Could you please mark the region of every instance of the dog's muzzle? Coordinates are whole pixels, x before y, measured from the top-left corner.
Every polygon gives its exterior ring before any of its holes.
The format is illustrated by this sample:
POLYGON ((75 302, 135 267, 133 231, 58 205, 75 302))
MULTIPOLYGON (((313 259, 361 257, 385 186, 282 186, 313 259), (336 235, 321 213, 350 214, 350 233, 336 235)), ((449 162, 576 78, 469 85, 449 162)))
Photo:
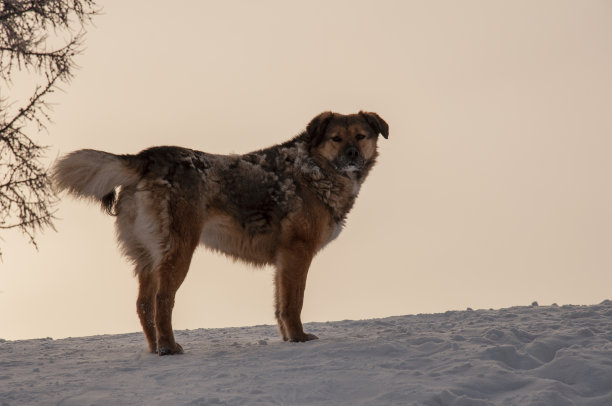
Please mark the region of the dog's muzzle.
POLYGON ((338 170, 346 172, 352 172, 361 170, 365 164, 365 160, 362 156, 358 148, 349 144, 342 152, 336 161, 335 165, 338 170))
POLYGON ((345 150, 344 154, 349 161, 353 161, 357 159, 359 156, 359 150, 354 146, 350 146, 345 150))

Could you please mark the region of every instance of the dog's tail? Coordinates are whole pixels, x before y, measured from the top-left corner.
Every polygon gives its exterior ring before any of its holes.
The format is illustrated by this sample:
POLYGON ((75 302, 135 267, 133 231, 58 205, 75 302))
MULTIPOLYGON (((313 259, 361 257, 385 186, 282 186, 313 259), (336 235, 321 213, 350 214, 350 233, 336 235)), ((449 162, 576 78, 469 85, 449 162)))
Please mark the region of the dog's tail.
POLYGON ((55 188, 59 191, 66 190, 77 197, 90 199, 100 202, 107 213, 112 214, 116 199, 116 187, 134 185, 140 181, 141 175, 131 162, 135 156, 125 155, 117 155, 97 150, 83 149, 64 155, 53 166, 51 173, 51 179, 55 188))

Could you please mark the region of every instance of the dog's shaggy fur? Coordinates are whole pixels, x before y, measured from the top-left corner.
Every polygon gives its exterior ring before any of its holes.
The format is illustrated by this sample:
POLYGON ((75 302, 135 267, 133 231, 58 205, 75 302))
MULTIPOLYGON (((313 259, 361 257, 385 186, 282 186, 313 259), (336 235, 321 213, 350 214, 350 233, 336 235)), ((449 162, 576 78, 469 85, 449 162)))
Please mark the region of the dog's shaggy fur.
POLYGON ((199 243, 234 258, 258 265, 275 265, 275 313, 280 333, 284 340, 300 342, 318 338, 304 332, 300 318, 307 273, 313 256, 339 234, 364 180, 375 163, 379 133, 388 138, 388 124, 375 113, 362 112, 348 116, 325 111, 311 121, 304 132, 285 143, 244 155, 216 155, 179 147, 154 147, 133 155, 117 155, 95 150, 79 150, 62 157, 53 167, 52 178, 58 190, 66 190, 77 196, 99 200, 107 212, 115 215, 119 243, 124 254, 134 262, 139 284, 137 311, 151 351, 161 355, 181 353, 183 348, 174 341, 171 317, 176 292, 186 276, 194 250, 199 243))

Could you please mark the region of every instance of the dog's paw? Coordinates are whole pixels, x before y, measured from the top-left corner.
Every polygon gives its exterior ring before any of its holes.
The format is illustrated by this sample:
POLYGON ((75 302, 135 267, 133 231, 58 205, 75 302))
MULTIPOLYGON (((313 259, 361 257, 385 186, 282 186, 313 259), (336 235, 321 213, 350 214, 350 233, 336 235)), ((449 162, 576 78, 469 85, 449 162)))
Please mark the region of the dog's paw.
POLYGON ((296 336, 288 338, 290 342, 304 342, 318 339, 317 335, 307 333, 303 333, 303 334, 296 336))
POLYGON ((160 356, 168 355, 183 354, 183 348, 177 343, 174 344, 176 345, 172 348, 168 347, 161 347, 157 349, 156 353, 160 356))

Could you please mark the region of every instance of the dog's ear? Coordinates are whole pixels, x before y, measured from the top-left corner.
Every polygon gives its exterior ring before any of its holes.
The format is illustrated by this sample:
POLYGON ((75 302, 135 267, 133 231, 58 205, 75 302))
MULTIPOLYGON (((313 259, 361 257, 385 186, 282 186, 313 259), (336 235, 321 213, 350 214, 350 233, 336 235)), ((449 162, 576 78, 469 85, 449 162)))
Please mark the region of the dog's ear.
POLYGON ((377 113, 360 111, 359 113, 366 121, 377 133, 382 134, 385 139, 388 139, 389 135, 389 126, 377 113))
POLYGON ((313 118, 306 128, 306 131, 308 135, 309 143, 312 146, 316 146, 322 141, 325 134, 326 129, 334 114, 330 111, 326 111, 313 118))

